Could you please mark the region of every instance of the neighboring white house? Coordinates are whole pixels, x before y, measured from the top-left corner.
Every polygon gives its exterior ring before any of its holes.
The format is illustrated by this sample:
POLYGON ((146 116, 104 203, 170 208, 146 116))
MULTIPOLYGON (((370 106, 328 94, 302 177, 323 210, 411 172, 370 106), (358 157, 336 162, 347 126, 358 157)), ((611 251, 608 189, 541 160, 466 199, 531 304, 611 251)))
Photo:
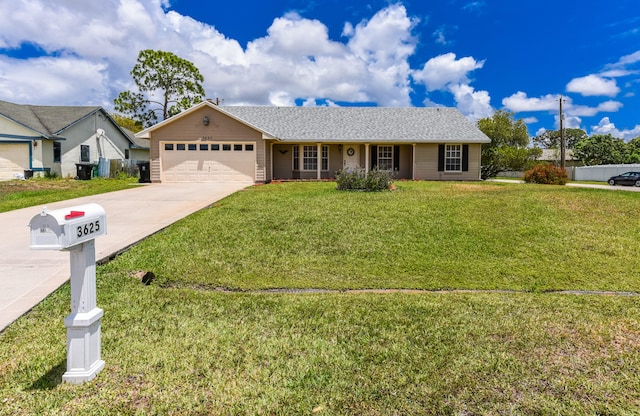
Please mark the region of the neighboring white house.
POLYGON ((41 106, 16 104, 0 100, 0 180, 13 179, 16 174, 24 174, 24 171, 42 172, 49 171, 63 177, 76 177, 78 163, 96 164, 100 158, 111 159, 149 161, 148 143, 134 139, 133 134, 120 127, 101 106, 41 106))

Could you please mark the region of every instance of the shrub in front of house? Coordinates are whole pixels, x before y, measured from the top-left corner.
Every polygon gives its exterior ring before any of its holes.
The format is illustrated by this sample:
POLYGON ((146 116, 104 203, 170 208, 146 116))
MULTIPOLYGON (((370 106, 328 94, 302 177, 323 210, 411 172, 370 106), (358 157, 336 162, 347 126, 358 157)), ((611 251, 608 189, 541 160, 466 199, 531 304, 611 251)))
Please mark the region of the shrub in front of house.
POLYGON ((568 182, 568 176, 566 170, 563 169, 552 164, 539 164, 524 173, 524 181, 528 183, 563 185, 568 182))
POLYGON ((367 173, 363 169, 345 170, 338 171, 336 176, 337 190, 363 191, 371 192, 376 191, 389 190, 393 182, 393 177, 392 172, 381 170, 375 168, 367 173))

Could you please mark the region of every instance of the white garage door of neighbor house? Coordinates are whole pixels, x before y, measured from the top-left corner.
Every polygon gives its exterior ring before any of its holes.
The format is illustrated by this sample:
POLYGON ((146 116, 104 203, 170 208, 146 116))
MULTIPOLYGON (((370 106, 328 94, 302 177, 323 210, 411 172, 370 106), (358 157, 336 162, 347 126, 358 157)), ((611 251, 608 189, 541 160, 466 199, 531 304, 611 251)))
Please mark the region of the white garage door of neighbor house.
POLYGON ((0 180, 15 179, 14 174, 24 174, 24 170, 29 169, 30 168, 29 157, 29 147, 28 143, 23 144, 5 143, 0 143, 0 180))
POLYGON ((211 143, 189 142, 161 142, 162 182, 255 182, 256 152, 254 143, 211 143))

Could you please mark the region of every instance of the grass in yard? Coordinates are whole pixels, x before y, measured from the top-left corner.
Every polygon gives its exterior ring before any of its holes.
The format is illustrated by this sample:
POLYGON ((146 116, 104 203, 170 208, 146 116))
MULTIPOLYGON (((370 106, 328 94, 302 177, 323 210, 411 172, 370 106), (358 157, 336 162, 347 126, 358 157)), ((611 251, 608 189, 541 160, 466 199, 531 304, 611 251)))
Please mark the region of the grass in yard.
POLYGON ((136 178, 113 179, 95 178, 87 181, 68 179, 61 179, 33 178, 28 180, 22 180, 0 181, 0 212, 4 212, 27 207, 86 196, 126 189, 137 183, 136 178))
POLYGON ((338 192, 333 183, 287 183, 249 188, 183 220, 125 254, 107 268, 124 272, 142 269, 152 271, 158 276, 160 284, 177 287, 201 286, 240 289, 288 288, 331 288, 506 289, 536 291, 577 289, 590 290, 640 291, 640 258, 633 249, 640 239, 640 194, 550 186, 491 183, 446 183, 400 182, 398 191, 377 193, 338 192))
POLYGON ((145 287, 125 276, 100 274, 99 303, 106 310, 102 328, 104 369, 93 382, 77 386, 58 384, 65 369, 65 335, 61 320, 68 312, 68 285, 4 332, 0 338, 0 414, 18 415, 43 414, 309 414, 334 415, 443 414, 628 414, 640 411, 640 311, 636 298, 545 294, 472 294, 450 293, 394 294, 223 294, 207 291, 145 287))
POLYGON ((59 384, 67 365, 64 320, 69 311, 69 285, 64 286, 0 334, 0 414, 195 414, 256 415, 521 414, 640 414, 640 304, 637 296, 563 295, 543 292, 550 289, 639 290, 639 265, 632 248, 638 239, 639 194, 550 186, 489 183, 450 183, 398 182, 398 191, 377 193, 337 192, 333 183, 287 183, 248 188, 166 229, 98 269, 98 305, 106 311, 102 323, 102 356, 107 365, 94 381, 78 386, 59 384), (280 288, 402 288, 517 289, 531 292, 309 293, 222 293, 212 290, 219 286, 239 289, 280 288), (144 286, 131 275, 136 270, 152 270, 159 278, 150 286, 144 286))

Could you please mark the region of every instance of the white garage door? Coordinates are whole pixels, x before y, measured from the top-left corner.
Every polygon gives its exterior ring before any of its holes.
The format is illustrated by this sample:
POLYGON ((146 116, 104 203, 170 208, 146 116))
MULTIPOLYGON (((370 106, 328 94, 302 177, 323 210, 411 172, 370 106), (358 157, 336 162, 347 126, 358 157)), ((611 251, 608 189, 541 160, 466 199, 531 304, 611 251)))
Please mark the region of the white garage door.
POLYGON ((184 142, 161 142, 162 182, 254 182, 256 167, 256 152, 254 143, 216 143, 184 142))
POLYGON ((29 169, 30 165, 29 160, 29 147, 28 143, 23 144, 5 143, 0 143, 0 180, 15 179, 14 174, 24 174, 24 170, 29 169))

